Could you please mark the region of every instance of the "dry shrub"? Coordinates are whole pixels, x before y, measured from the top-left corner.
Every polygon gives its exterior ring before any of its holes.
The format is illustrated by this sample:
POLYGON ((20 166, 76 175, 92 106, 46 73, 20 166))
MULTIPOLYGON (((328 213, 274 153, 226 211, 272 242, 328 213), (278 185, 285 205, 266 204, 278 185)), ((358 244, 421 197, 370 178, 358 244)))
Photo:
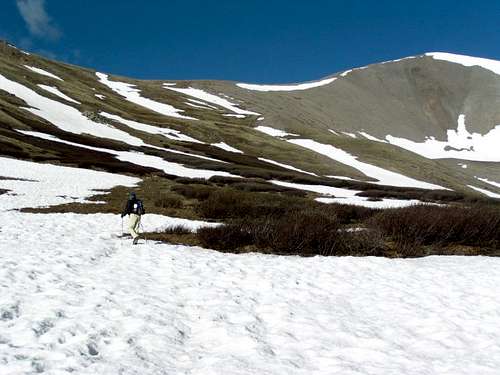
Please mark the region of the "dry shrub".
POLYGON ((168 194, 162 193, 160 197, 154 201, 154 205, 155 207, 166 208, 182 208, 183 206, 183 201, 181 197, 172 194, 168 194))
POLYGON ((209 183, 206 179, 202 178, 196 178, 180 177, 176 177, 175 180, 176 183, 187 185, 193 184, 208 185, 209 185, 209 183))
POLYGON ((202 227, 197 232, 197 237, 203 247, 211 248, 216 250, 238 252, 236 251, 252 244, 254 241, 250 230, 250 226, 242 222, 234 222, 229 224, 215 227, 202 227))
POLYGON ((385 210, 376 215, 368 221, 369 226, 379 230, 395 242, 399 249, 407 255, 421 255, 420 247, 429 245, 438 246, 443 246, 454 244, 492 248, 498 248, 500 243, 500 212, 497 208, 480 205, 466 207, 462 206, 444 207, 423 205, 404 208, 385 210), (412 251, 416 254, 406 254, 412 251))
POLYGON ((381 234, 376 230, 349 232, 342 229, 341 224, 337 217, 317 208, 309 208, 303 211, 297 210, 291 210, 282 215, 274 215, 261 218, 251 218, 235 220, 226 225, 214 228, 203 228, 198 233, 198 239, 203 246, 224 251, 238 252, 246 251, 248 247, 255 251, 285 255, 291 254, 304 256, 321 255, 327 256, 336 255, 385 255, 386 249, 381 234))
POLYGON ((271 215, 282 215, 291 210, 296 209, 305 209, 309 207, 314 207, 319 205, 318 203, 310 200, 298 197, 286 195, 265 193, 245 192, 227 188, 223 188, 213 192, 207 199, 199 203, 197 207, 197 211, 202 217, 214 219, 243 218, 258 218, 271 215))
POLYGON ((203 200, 207 199, 210 195, 215 189, 213 187, 202 185, 196 184, 191 185, 176 185, 172 187, 172 191, 182 195, 186 198, 191 199, 203 200))
POLYGON ((166 228, 161 232, 164 234, 170 234, 183 235, 192 233, 192 231, 187 227, 183 225, 179 224, 178 225, 174 225, 166 228))

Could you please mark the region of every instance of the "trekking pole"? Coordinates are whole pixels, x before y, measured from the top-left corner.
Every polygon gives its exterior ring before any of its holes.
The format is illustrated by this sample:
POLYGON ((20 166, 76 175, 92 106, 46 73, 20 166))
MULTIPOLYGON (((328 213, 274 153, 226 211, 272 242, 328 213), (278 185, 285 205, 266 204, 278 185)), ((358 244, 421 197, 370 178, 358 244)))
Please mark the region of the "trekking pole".
POLYGON ((120 240, 122 246, 123 243, 123 215, 121 218, 121 229, 120 240))
POLYGON ((147 235, 146 237, 145 232, 141 221, 140 224, 140 229, 143 235, 144 235, 145 242, 147 245, 147 235))

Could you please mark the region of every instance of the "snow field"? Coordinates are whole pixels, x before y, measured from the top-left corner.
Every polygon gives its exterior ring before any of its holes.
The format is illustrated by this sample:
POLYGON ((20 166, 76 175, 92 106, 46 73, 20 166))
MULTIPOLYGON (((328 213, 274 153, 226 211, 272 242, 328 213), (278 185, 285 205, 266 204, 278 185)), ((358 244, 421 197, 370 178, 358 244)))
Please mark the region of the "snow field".
POLYGON ((129 242, 114 237, 121 230, 118 215, 28 214, 1 212, 0 222, 4 223, 0 245, 0 370, 7 375, 41 372, 48 374, 151 374, 174 373, 199 374, 408 374, 496 374, 499 365, 500 335, 497 328, 500 323, 499 273, 493 271, 499 266, 496 258, 433 257, 410 260, 367 258, 282 257, 254 254, 234 255, 181 246, 146 244, 132 247, 129 242))
POLYGON ((447 131, 447 141, 438 141, 433 136, 423 142, 417 142, 403 138, 391 136, 391 135, 386 136, 386 140, 390 143, 430 159, 448 158, 452 158, 475 161, 479 161, 500 162, 500 152, 498 146, 500 142, 500 125, 496 126, 487 133, 483 135, 479 133, 470 133, 466 128, 465 119, 465 115, 461 114, 458 118, 458 125, 456 130, 451 129, 447 131))
MULTIPOLYGON (((106 189, 118 184, 134 186, 138 179, 101 172, 0 158, 1 176, 39 181, 0 180, 0 188, 11 188, 16 195, 0 194, 0 374, 7 375, 42 373, 51 375, 138 374, 303 374, 442 375, 497 374, 500 366, 500 279, 498 258, 476 257, 434 257, 400 260, 366 257, 283 257, 258 254, 232 255, 198 248, 145 242, 133 247, 128 238, 121 239, 122 221, 118 214, 30 214, 7 210, 20 207, 51 205, 74 200, 82 201, 97 189, 106 189)), ((184 225, 194 231, 201 227, 214 224, 147 214, 143 218, 143 229, 147 231, 161 230, 176 225, 184 225)))
POLYGON ((380 201, 369 201, 367 197, 355 196, 362 191, 319 185, 311 185, 292 183, 274 180, 269 182, 277 185, 302 190, 315 192, 324 195, 323 197, 316 198, 316 201, 329 204, 333 203, 357 205, 372 208, 379 208, 381 209, 406 207, 424 203, 418 200, 407 200, 389 199, 385 198, 380 201))
MULTIPOLYGON (((62 140, 54 136, 38 132, 22 131, 18 131, 21 133, 53 141, 101 152, 112 154, 119 160, 129 162, 134 164, 158 169, 170 174, 182 177, 199 178, 203 178, 207 179, 213 176, 240 177, 223 171, 214 171, 202 169, 196 169, 190 168, 178 163, 167 161, 161 157, 144 154, 139 152, 125 151, 117 151, 109 149, 99 148, 62 140)), ((204 159, 207 159, 218 162, 218 160, 174 150, 166 149, 161 149, 167 151, 204 159)), ((155 147, 150 145, 144 145, 150 147, 155 147)))
POLYGON ((24 65, 24 67, 36 73, 58 80, 63 81, 62 79, 54 74, 40 68, 24 65))
POLYGON ((30 108, 24 109, 46 120, 55 126, 65 131, 75 134, 89 134, 98 137, 116 140, 133 145, 141 145, 144 143, 140 139, 132 136, 125 132, 108 125, 98 123, 91 120, 86 117, 79 111, 73 107, 45 97, 39 94, 25 86, 6 78, 0 74, 0 88, 24 100, 30 108))
POLYGON ((494 193, 488 190, 470 185, 467 185, 468 187, 481 193, 491 198, 493 198, 500 199, 500 194, 494 193))
POLYGON ((243 152, 223 142, 221 142, 212 144, 211 145, 219 148, 229 152, 238 153, 243 154, 243 152))
POLYGON ((271 128, 273 127, 262 126, 258 126, 254 128, 256 130, 264 133, 271 136, 276 137, 296 136, 298 135, 296 134, 288 133, 279 129, 271 128))
POLYGON ((239 108, 238 105, 231 102, 216 95, 207 92, 200 89, 196 89, 191 87, 187 88, 177 88, 166 86, 163 88, 170 90, 178 92, 188 96, 190 96, 218 106, 229 110, 239 115, 252 115, 259 116, 261 114, 239 108))
POLYGON ((389 171, 379 167, 357 160, 357 157, 346 152, 331 145, 324 144, 308 139, 293 139, 287 141, 294 144, 324 155, 334 160, 352 167, 359 170, 367 176, 377 179, 379 181, 373 183, 384 185, 406 187, 414 187, 426 189, 446 189, 440 186, 417 180, 395 172, 389 171))
POLYGON ((330 84, 336 80, 336 78, 330 78, 322 80, 313 82, 299 84, 283 85, 262 85, 254 84, 238 83, 237 86, 244 89, 255 91, 267 92, 278 91, 290 91, 305 90, 319 87, 330 84))
POLYGON ((138 105, 149 109, 153 111, 167 116, 191 120, 197 120, 191 117, 180 114, 183 110, 178 109, 168 104, 158 102, 142 96, 140 90, 134 87, 136 85, 115 81, 110 81, 107 74, 97 72, 96 74, 100 82, 129 101, 138 105))
POLYGON ((63 99, 67 101, 75 103, 80 105, 81 103, 73 99, 61 92, 58 88, 50 86, 39 84, 38 85, 39 87, 63 99))
POLYGON ((308 172, 292 166, 287 164, 280 163, 269 159, 263 158, 258 158, 258 159, 267 163, 273 164, 279 166, 283 168, 292 170, 297 171, 301 173, 309 174, 310 175, 317 176, 317 175, 311 172, 308 172))
POLYGON ((117 115, 110 114, 105 112, 100 112, 100 115, 105 117, 109 119, 117 121, 131 128, 148 133, 153 134, 158 134, 170 139, 180 141, 199 143, 203 143, 176 130, 140 123, 136 121, 130 120, 125 119, 117 115))
POLYGON ((482 58, 474 57, 463 55, 454 54, 439 52, 433 52, 424 54, 433 58, 436 60, 441 60, 459 64, 468 67, 474 66, 478 66, 491 71, 496 74, 500 74, 500 61, 482 58))
POLYGON ((117 185, 134 187, 141 179, 121 175, 84 169, 50 165, 0 157, 0 177, 15 178, 24 180, 0 180, 0 188, 11 190, 11 192, 0 196, 0 211, 14 209, 32 207, 42 207, 74 202, 85 202, 88 197, 96 194, 95 189, 109 189, 117 185))

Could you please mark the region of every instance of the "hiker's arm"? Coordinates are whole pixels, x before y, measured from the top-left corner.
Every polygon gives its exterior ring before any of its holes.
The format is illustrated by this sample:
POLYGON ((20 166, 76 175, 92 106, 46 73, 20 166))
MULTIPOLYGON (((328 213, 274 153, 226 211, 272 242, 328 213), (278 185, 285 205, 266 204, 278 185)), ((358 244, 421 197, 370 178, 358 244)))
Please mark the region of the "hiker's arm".
POLYGON ((129 212, 129 201, 127 201, 125 205, 124 209, 121 215, 121 217, 122 217, 126 216, 129 212))

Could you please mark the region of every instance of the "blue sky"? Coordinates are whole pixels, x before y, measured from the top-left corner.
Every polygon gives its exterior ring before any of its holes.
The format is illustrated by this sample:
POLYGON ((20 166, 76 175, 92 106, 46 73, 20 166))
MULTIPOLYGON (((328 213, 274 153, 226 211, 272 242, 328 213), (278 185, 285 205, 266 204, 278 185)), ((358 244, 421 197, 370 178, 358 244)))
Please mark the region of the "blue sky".
POLYGON ((90 0, 80 1, 58 0, 2 0, 0 16, 0 36, 23 48, 49 57, 115 74, 147 79, 222 79, 260 83, 298 82, 317 79, 336 72, 363 65, 433 51, 442 51, 491 58, 500 60, 500 1, 423 0, 417 1, 368 0, 364 1, 283 0, 90 0))

